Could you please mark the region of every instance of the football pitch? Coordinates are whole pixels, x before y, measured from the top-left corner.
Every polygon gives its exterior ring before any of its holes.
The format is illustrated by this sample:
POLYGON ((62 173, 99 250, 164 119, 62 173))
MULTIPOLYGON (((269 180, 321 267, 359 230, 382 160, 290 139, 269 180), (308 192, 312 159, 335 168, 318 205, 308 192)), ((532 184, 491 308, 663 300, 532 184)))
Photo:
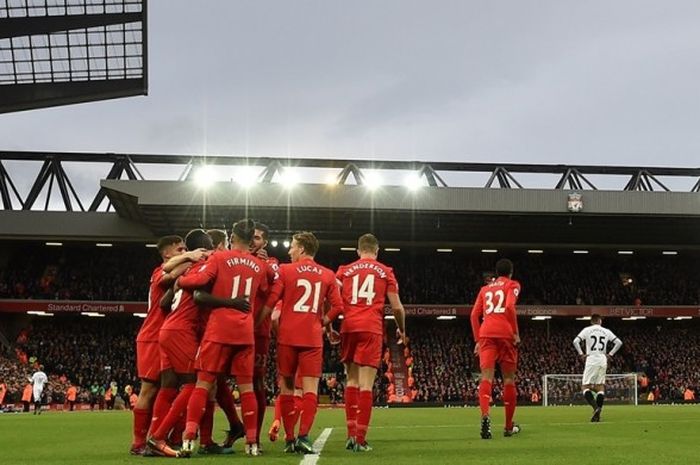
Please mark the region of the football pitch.
MULTIPOLYGON (((523 429, 520 435, 508 438, 502 436, 503 408, 496 408, 492 414, 494 438, 486 441, 479 438, 479 411, 475 408, 443 408, 375 409, 368 440, 375 450, 367 453, 352 453, 344 449, 345 436, 344 413, 342 409, 319 410, 313 433, 314 439, 328 429, 330 433, 318 459, 318 464, 397 465, 424 464, 566 464, 681 464, 698 463, 698 432, 700 428, 700 406, 605 406, 601 423, 589 423, 590 407, 522 407, 515 414, 523 429)), ((0 443, 2 447, 0 463, 16 465, 25 464, 142 464, 150 461, 187 460, 200 464, 252 461, 275 464, 301 464, 303 456, 282 454, 283 442, 270 443, 266 436, 262 441, 264 456, 255 458, 244 456, 240 440, 236 445, 237 454, 225 456, 194 456, 189 459, 170 459, 128 456, 132 416, 129 412, 51 412, 36 416, 29 414, 0 414, 0 443)), ((224 438, 219 426, 226 425, 220 411, 215 422, 215 440, 224 438)), ((314 463, 315 456, 307 456, 305 464, 314 463)), ((271 419, 266 418, 265 433, 271 419)))

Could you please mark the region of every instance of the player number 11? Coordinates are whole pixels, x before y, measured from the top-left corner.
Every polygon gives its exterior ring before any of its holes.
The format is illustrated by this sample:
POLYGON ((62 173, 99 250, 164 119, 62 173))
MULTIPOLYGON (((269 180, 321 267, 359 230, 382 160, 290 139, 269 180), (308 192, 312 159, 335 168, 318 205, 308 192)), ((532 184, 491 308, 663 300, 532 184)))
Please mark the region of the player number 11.
MULTIPOLYGON (((236 275, 233 280, 232 291, 231 298, 234 299, 240 296, 240 292, 239 291, 241 278, 240 275, 236 275)), ((250 297, 252 289, 252 282, 254 278, 250 277, 245 279, 245 290, 243 296, 250 297)))

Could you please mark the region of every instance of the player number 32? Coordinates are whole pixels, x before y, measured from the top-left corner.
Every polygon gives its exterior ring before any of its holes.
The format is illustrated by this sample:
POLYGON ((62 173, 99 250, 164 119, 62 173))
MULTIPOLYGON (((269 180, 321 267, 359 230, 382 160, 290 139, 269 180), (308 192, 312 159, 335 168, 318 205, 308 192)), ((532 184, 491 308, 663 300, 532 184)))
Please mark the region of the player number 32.
POLYGON ((503 305, 505 300, 505 296, 503 290, 498 290, 494 292, 489 291, 484 294, 485 301, 485 314, 496 313, 505 313, 505 308, 503 305), (494 297, 497 300, 494 304, 494 297))

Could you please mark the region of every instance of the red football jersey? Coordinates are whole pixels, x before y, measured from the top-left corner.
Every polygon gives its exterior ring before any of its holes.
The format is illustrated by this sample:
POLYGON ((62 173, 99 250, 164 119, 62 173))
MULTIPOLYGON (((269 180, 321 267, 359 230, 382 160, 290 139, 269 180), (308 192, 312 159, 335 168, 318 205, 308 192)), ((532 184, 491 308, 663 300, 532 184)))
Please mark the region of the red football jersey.
MULTIPOLYGON (((271 327, 271 316, 268 316, 255 330, 255 335, 257 336, 270 337, 271 327)), ((259 292, 256 296, 255 309, 255 313, 254 317, 256 318, 265 305, 268 296, 267 293, 259 292)), ((266 262, 270 271, 274 274, 272 281, 276 280, 279 267, 279 262, 277 258, 273 257, 269 257, 266 262)))
POLYGON ((281 265, 278 272, 278 278, 273 285, 266 306, 273 308, 281 297, 282 303, 279 324, 278 344, 305 347, 323 347, 323 334, 322 319, 325 302, 329 301, 333 311, 338 312, 342 311, 342 300, 337 282, 332 271, 318 264, 311 259, 303 259, 297 262, 281 265))
POLYGON ((164 273, 162 264, 154 268, 150 281, 148 300, 148 310, 147 315, 137 335, 137 342, 158 342, 159 332, 165 319, 166 315, 160 307, 160 301, 167 290, 161 287, 161 283, 164 273))
POLYGON ((502 276, 491 283, 482 287, 471 312, 471 322, 474 338, 477 343, 480 337, 499 338, 506 338, 511 339, 518 331, 517 315, 515 306, 520 292, 520 283, 502 276), (483 323, 479 322, 483 315, 483 323))
MULTIPOLYGON (((266 263, 247 252, 235 250, 217 252, 211 255, 205 264, 198 267, 193 273, 186 276, 182 276, 178 282, 181 287, 191 290, 197 289, 212 283, 211 295, 227 298, 250 296, 253 305, 258 292, 268 292, 268 267, 266 263)), ((232 345, 254 345, 254 305, 250 312, 244 313, 230 308, 222 307, 212 309, 202 339, 232 345)))
MULTIPOLYGON (((387 292, 398 293, 398 285, 392 269, 374 259, 360 259, 348 265, 341 266, 336 274, 336 278, 342 284, 342 297, 344 305, 341 333, 357 332, 368 332, 383 335, 384 306, 387 292)), ((334 320, 337 314, 329 313, 328 318, 334 320)))
MULTIPOLYGON (((180 288, 175 293, 171 305, 171 310, 163 324, 162 329, 173 330, 183 330, 196 332, 200 324, 202 313, 194 300, 192 291, 180 288)), ((184 276, 195 272, 200 267, 195 264, 188 269, 183 275, 184 276)))

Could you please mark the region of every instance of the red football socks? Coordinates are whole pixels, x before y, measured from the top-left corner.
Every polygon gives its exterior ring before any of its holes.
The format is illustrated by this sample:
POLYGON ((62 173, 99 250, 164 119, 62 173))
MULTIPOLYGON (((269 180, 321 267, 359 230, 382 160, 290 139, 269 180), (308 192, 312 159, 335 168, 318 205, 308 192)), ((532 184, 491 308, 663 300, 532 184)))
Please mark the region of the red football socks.
POLYGON ((299 421, 299 418, 303 410, 303 397, 294 395, 296 396, 293 397, 294 407, 292 418, 293 423, 296 427, 299 421))
POLYGON ((487 380, 482 379, 479 386, 479 404, 481 409, 481 413, 482 417, 488 415, 490 411, 490 405, 492 390, 492 382, 487 380))
POLYGON ((282 419, 281 404, 279 396, 276 398, 275 403, 274 408, 275 406, 274 415, 274 420, 282 422, 282 419))
POLYGON ((148 409, 133 408, 133 440, 132 447, 135 448, 141 447, 145 445, 148 431, 151 421, 152 411, 148 409))
POLYGON ((359 396, 357 414, 356 437, 357 444, 364 444, 366 441, 366 437, 370 421, 372 410, 373 400, 372 391, 360 391, 359 396))
POLYGON ((215 401, 208 400, 206 406, 206 408, 202 417, 200 425, 200 444, 205 446, 210 445, 213 443, 212 435, 213 431, 213 421, 215 406, 215 401))
POLYGON ((356 436, 357 412, 358 409, 359 387, 351 386, 346 388, 345 393, 345 406, 347 430, 347 436, 348 438, 356 436))
POLYGON ((178 390, 175 388, 166 388, 162 387, 159 390, 154 403, 153 410, 153 414, 149 431, 151 435, 158 430, 160 425, 167 415, 174 401, 178 394, 178 390))
POLYGON ((246 443, 251 444, 256 443, 257 431, 257 403, 255 393, 251 391, 242 393, 240 397, 241 401, 241 413, 243 418, 243 422, 246 432, 246 443))
POLYGON ((241 421, 237 413, 231 389, 223 378, 218 378, 217 383, 217 387, 216 400, 226 416, 229 423, 229 429, 233 430, 237 428, 241 425, 241 421))
POLYGON ((295 437, 295 429, 296 423, 295 416, 294 396, 280 394, 278 400, 280 404, 282 419, 285 431, 285 441, 292 441, 295 437))
POLYGON ((310 392, 308 392, 303 395, 303 405, 301 415, 301 423, 299 431, 299 436, 307 436, 313 424, 316 415, 318 402, 317 394, 310 392))
POLYGON ((158 428, 152 433, 152 437, 157 440, 165 440, 170 432, 184 415, 187 409, 189 399, 194 389, 194 384, 187 384, 182 387, 180 392, 175 399, 167 415, 163 419, 158 428))
POLYGON ((207 389, 203 387, 197 386, 192 393, 187 408, 187 418, 185 430, 182 438, 189 440, 194 440, 199 429, 200 423, 206 409, 209 394, 207 389))
POLYGON ((266 401, 266 393, 264 389, 254 391, 257 403, 257 430, 256 443, 260 444, 260 434, 262 427, 267 406, 266 401))
POLYGON ((517 401, 517 392, 515 384, 505 384, 503 398, 505 409, 505 416, 506 420, 505 427, 508 431, 512 430, 513 426, 513 418, 516 407, 517 401))

